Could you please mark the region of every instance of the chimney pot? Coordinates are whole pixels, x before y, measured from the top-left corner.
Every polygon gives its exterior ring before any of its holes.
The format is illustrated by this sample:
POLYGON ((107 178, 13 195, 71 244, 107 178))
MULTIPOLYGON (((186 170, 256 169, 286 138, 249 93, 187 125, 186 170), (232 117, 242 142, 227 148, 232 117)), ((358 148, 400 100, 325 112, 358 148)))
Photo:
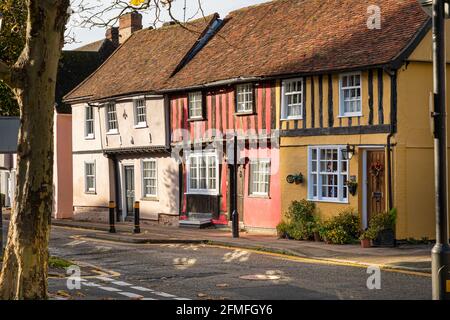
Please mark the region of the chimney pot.
POLYGON ((119 44, 119 28, 117 27, 112 27, 107 30, 105 35, 106 39, 110 40, 116 46, 120 45, 119 44))

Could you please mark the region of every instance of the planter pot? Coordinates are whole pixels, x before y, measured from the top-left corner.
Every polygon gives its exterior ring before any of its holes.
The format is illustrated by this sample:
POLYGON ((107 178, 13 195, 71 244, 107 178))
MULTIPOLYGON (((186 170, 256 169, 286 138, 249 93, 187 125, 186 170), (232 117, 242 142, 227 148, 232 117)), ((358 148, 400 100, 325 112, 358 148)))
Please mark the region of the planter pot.
POLYGON ((373 240, 373 244, 374 246, 383 247, 395 247, 396 243, 394 230, 390 229, 386 229, 378 233, 377 238, 373 240))
POLYGON ((371 245, 371 240, 369 239, 364 239, 359 241, 361 241, 361 247, 364 248, 369 248, 373 245, 371 245))
POLYGON ((320 234, 318 232, 314 232, 314 240, 315 242, 319 242, 321 241, 320 234))

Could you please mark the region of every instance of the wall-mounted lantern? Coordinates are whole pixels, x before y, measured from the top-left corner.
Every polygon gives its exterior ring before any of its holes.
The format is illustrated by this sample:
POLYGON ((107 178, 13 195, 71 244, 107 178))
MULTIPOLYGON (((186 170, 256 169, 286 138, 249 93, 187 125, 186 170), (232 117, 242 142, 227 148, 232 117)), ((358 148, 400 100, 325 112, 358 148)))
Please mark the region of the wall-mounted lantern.
POLYGON ((290 184, 300 184, 304 182, 304 178, 302 173, 298 173, 300 174, 290 175, 288 175, 286 179, 286 181, 290 184))
POLYGON ((354 145, 347 144, 346 148, 341 150, 343 159, 346 160, 351 160, 356 153, 354 145))

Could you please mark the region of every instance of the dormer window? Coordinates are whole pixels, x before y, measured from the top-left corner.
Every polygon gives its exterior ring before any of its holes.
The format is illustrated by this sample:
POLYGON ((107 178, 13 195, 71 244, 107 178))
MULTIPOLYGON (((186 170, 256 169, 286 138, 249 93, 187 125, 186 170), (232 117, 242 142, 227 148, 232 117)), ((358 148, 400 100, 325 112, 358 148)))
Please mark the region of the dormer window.
POLYGON ((116 107, 115 103, 111 102, 106 105, 106 112, 107 124, 106 122, 107 128, 107 133, 111 134, 115 134, 118 133, 118 125, 116 107))
POLYGON ((134 103, 135 123, 135 127, 140 128, 147 127, 147 120, 146 103, 145 98, 134 99, 134 103))
POLYGON ((189 117, 189 119, 195 120, 199 119, 203 119, 203 94, 200 90, 196 92, 192 92, 188 94, 189 117))
POLYGON ((239 113, 245 114, 252 113, 254 112, 254 88, 253 84, 242 84, 236 86, 236 111, 239 115, 239 113))

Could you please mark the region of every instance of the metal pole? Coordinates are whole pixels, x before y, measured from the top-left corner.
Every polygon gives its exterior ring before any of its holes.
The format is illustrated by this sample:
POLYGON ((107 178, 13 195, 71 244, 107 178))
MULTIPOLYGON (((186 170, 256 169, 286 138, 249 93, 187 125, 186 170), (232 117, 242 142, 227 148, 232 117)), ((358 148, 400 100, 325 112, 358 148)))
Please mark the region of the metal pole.
POLYGON ((134 204, 134 233, 138 234, 139 233, 141 232, 140 227, 140 202, 138 201, 137 200, 134 204))
POLYGON ((109 232, 112 233, 116 233, 115 224, 115 218, 114 214, 115 208, 116 206, 114 201, 110 201, 109 204, 109 220, 110 228, 109 232))
POLYGON ((233 238, 239 238, 239 215, 237 205, 237 201, 238 195, 237 197, 238 189, 237 185, 238 177, 238 160, 237 149, 238 151, 237 145, 238 141, 237 139, 237 135, 235 135, 233 139, 233 169, 232 173, 233 187, 233 195, 232 199, 233 203, 232 209, 233 207, 232 216, 232 228, 233 238))
POLYGON ((435 182, 436 194, 435 198, 436 214, 436 243, 432 250, 432 291, 434 300, 450 300, 450 293, 446 291, 450 285, 449 269, 448 265, 450 261, 449 256, 450 250, 449 245, 448 222, 448 200, 447 196, 448 184, 447 142, 446 113, 446 59, 445 36, 445 21, 444 0, 433 0, 433 56, 434 94, 434 110, 433 114, 435 127, 434 134, 435 164, 435 182))
MULTIPOLYGON (((3 203, 2 205, 1 188, 1 180, 0 182, 0 257, 4 256, 3 255, 3 220, 2 210, 3 203)), ((5 201, 6 199, 6 193, 5 195, 5 201)))

